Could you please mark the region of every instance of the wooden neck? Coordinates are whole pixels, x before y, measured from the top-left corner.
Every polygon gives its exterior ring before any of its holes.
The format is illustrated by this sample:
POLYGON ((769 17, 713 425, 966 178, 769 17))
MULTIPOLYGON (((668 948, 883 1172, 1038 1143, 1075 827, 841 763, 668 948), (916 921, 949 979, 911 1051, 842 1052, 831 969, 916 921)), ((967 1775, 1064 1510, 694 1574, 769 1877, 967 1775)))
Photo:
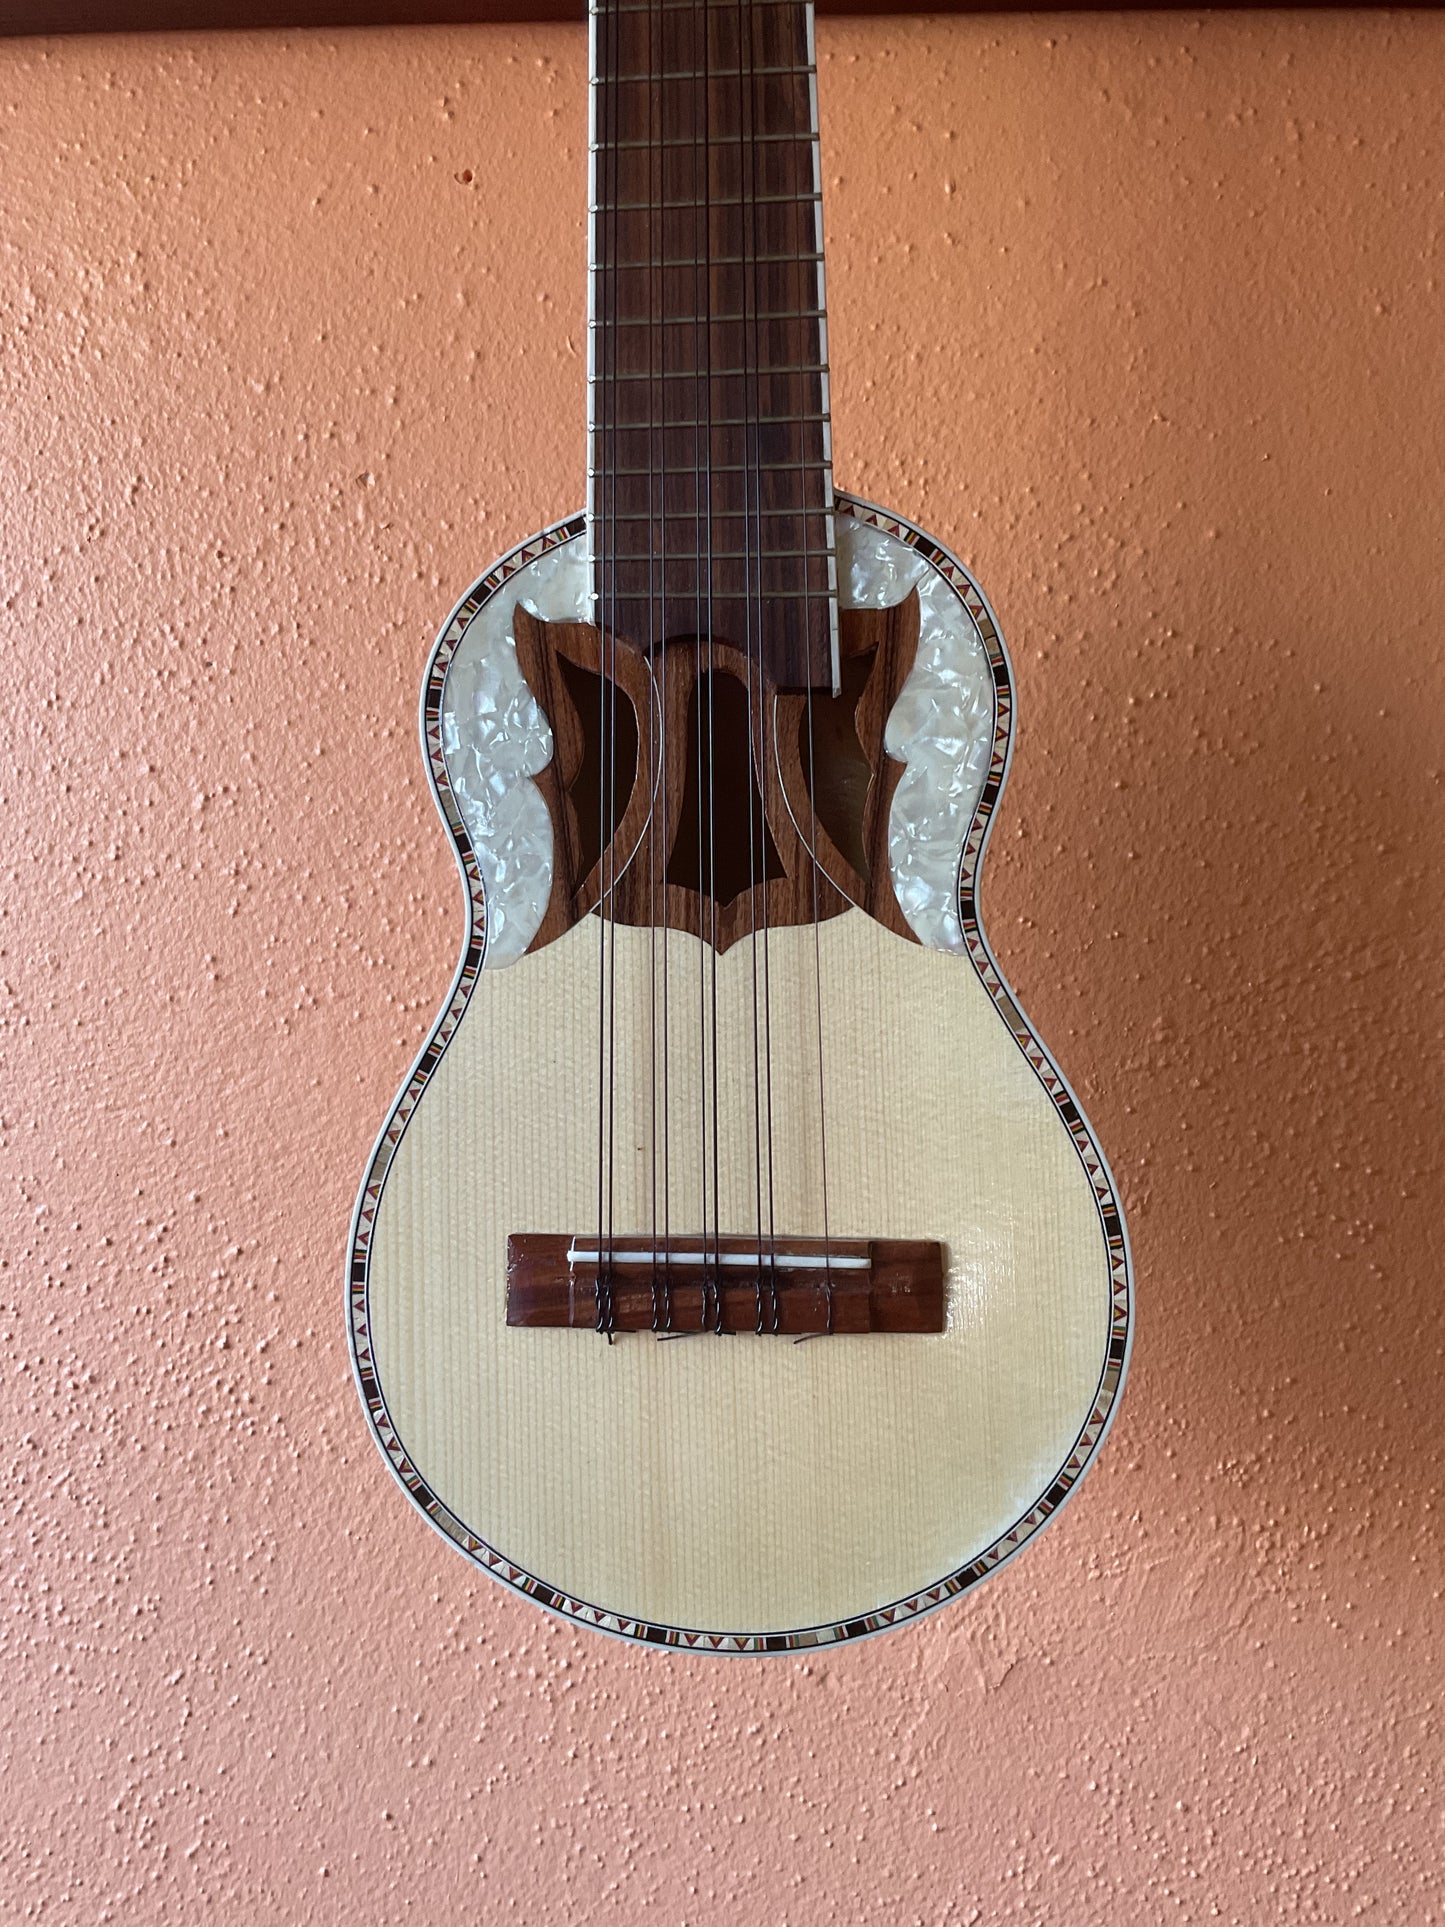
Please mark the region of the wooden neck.
POLYGON ((836 688, 836 602, 812 10, 803 0, 594 0, 592 12, 592 194, 590 220, 589 506, 597 621, 650 653, 670 640, 699 634, 729 641, 777 688, 836 688))

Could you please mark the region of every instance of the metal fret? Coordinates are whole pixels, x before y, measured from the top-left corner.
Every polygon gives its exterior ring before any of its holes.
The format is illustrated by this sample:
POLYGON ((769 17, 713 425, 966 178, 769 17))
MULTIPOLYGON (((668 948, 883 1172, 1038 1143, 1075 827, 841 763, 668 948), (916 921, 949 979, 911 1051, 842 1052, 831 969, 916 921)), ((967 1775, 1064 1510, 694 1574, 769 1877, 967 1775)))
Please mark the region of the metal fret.
POLYGON ((589 384, 596 386, 643 382, 688 381, 694 382, 753 378, 760 379, 792 374, 815 375, 829 372, 826 361, 802 364, 771 364, 741 368, 712 368, 632 372, 606 371, 588 376, 589 384))
POLYGON ((837 686, 835 564, 815 54, 809 7, 800 0, 755 0, 702 4, 695 42, 679 15, 696 0, 591 0, 593 28, 589 134, 588 511, 596 545, 614 544, 615 554, 592 556, 592 584, 659 644, 696 627, 695 598, 705 593, 724 634, 746 635, 760 674, 787 688, 837 686), (641 336, 639 330, 706 330, 690 349, 684 335, 641 336), (614 37, 607 32, 610 11, 632 16, 614 37), (754 149, 758 173, 730 158, 754 149), (659 569, 658 529, 670 551, 659 569), (703 367, 705 345, 723 366, 703 367))
MULTIPOLYGON (((759 549, 738 551, 710 549, 699 552, 669 554, 668 565, 696 562, 718 563, 735 562, 768 563, 781 560, 801 560, 825 562, 831 553, 824 544, 811 547, 791 549, 764 547, 759 549)), ((619 568, 634 565, 645 558, 637 555, 607 552, 596 558, 599 562, 619 568)), ((621 519, 605 510, 593 513, 593 521, 607 523, 621 519)), ((811 592, 815 599, 821 599, 823 592, 816 590, 811 592)), ((717 591, 719 599, 727 599, 727 591, 717 591)))
POLYGON ((758 426, 825 423, 829 420, 828 412, 822 411, 776 415, 733 417, 715 417, 710 420, 696 420, 669 418, 665 421, 608 421, 598 425, 598 432, 604 434, 635 432, 737 428, 758 426))
MULTIPOLYGON (((620 602, 661 604, 665 601, 687 602, 695 598, 697 590, 688 588, 664 590, 660 582, 649 590, 640 590, 625 596, 617 592, 616 599, 620 602)), ((785 600, 806 602, 819 609, 827 602, 828 592, 822 588, 777 588, 766 591, 766 601, 770 604, 785 600)), ((714 609, 724 609, 731 605, 756 606, 756 596, 714 589, 710 598, 714 609)), ((708 557, 689 555, 669 558, 669 568, 675 560, 679 565, 705 562, 708 557)), ((830 561, 832 553, 819 548, 808 552, 809 558, 818 561, 830 561)), ((636 564, 638 557, 618 557, 612 560, 617 568, 636 564)), ((610 558, 600 556, 594 559, 599 567, 605 567, 610 558)), ((714 555, 713 560, 734 560, 739 558, 720 558, 714 555)))
MULTIPOLYGON (((741 137, 735 133, 706 139, 685 137, 672 139, 589 142, 589 150, 594 153, 613 153, 623 151, 654 151, 667 149, 689 151, 699 151, 714 148, 737 151, 741 137)), ((815 131, 807 131, 799 133, 753 133, 748 138, 748 145, 772 143, 813 144, 818 137, 815 131)))
MULTIPOLYGON (((597 4, 596 10, 601 19, 621 14, 636 15, 656 13, 712 13, 732 20, 738 11, 738 0, 716 0, 716 4, 709 4, 709 0, 643 0, 638 4, 624 0, 621 4, 597 4)), ((800 12, 802 0, 747 0, 748 11, 775 8, 792 8, 800 12)))
POLYGON ((759 77, 793 75, 816 76, 816 65, 809 63, 733 69, 671 70, 657 72, 604 74, 591 78, 590 85, 595 88, 606 86, 630 84, 656 85, 663 82, 704 80, 708 81, 753 79, 759 77))
MULTIPOLYGON (((821 472, 818 460, 780 462, 765 461, 760 470, 757 463, 713 463, 709 461, 697 468, 692 460, 670 466, 660 458, 654 465, 630 466, 613 464, 603 468, 588 466, 586 473, 589 478, 597 475, 621 477, 663 479, 673 482, 702 479, 717 475, 740 474, 752 476, 760 472, 769 475, 781 472, 821 472)), ((687 509, 668 509, 669 519, 693 516, 698 511, 687 509)), ((808 508, 808 513, 821 513, 822 506, 808 508)), ((658 432, 664 432, 664 425, 658 424, 658 432)))
POLYGON ((589 204, 588 213, 609 215, 642 212, 696 211, 728 208, 747 209, 762 205, 780 204, 785 205, 812 203, 821 200, 821 194, 815 190, 807 193, 760 194, 739 198, 715 196, 699 199, 632 202, 628 201, 611 201, 589 204))
MULTIPOLYGON (((750 505, 736 509, 719 509, 705 505, 690 509, 669 508, 666 513, 668 523, 703 520, 792 520, 802 516, 815 517, 826 513, 824 504, 803 502, 779 509, 761 508, 750 505)), ((613 523, 653 525, 664 520, 661 507, 656 510, 606 510, 606 519, 613 523)), ((786 554, 790 552, 768 549, 767 554, 786 554)), ((768 465, 764 465, 760 473, 770 473, 768 465)), ((685 473, 692 474, 690 467, 685 473)))
POLYGON ((598 260, 593 262, 592 273, 596 276, 605 276, 616 271, 651 271, 659 269, 693 269, 742 266, 795 264, 802 265, 821 263, 823 257, 821 251, 791 252, 733 256, 714 255, 710 257, 653 257, 636 261, 618 260, 598 260))
POLYGON ((588 327, 595 330, 638 327, 669 328, 684 326, 715 325, 739 325, 786 320, 823 320, 826 312, 820 308, 803 310, 766 311, 753 314, 711 314, 640 316, 621 316, 606 320, 589 319, 588 327))

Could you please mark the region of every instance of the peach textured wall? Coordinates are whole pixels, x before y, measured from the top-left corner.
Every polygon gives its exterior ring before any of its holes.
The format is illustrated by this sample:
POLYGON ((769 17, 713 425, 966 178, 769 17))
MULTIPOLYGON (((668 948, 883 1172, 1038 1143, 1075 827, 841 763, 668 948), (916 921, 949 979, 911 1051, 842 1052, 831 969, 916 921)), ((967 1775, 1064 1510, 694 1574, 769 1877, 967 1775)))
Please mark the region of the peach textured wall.
POLYGON ((831 23, 821 35, 840 479, 919 517, 978 568, 1013 642, 1023 721, 985 897, 998 949, 1110 1147, 1131 1218, 1142 1306, 1133 1378, 1116 1433, 1080 1499, 1028 1558, 932 1623, 814 1660, 724 1663, 635 1652, 553 1624, 479 1578, 414 1519, 364 1432, 343 1341, 340 1259, 351 1198, 378 1121, 449 978, 461 919, 453 862, 424 790, 412 713, 433 625, 491 555, 582 497, 585 38, 571 28, 0 45, 0 695, 3 1347, 0 1916, 49 1923, 670 1923, 671 1927, 1441 1921, 1441 877, 1445 16, 1233 15, 831 23))

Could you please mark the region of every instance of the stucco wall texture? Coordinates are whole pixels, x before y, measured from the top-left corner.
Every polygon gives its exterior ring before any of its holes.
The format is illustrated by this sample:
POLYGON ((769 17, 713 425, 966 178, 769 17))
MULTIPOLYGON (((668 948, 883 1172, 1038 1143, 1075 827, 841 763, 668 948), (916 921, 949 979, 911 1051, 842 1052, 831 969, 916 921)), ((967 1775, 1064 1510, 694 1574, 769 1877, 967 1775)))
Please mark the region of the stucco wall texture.
POLYGON ((351 1199, 378 1123, 448 982, 462 917, 452 858, 426 793, 412 717, 433 627, 493 554, 583 497, 585 36, 574 28, 18 43, 0 47, 0 566, 3 1335, 0 1916, 34 1922, 868 1924, 1441 1921, 1440 875, 1445 17, 1242 14, 828 22, 820 31, 839 480, 916 516, 970 560, 1000 609, 1020 679, 1021 731, 984 893, 996 947, 1110 1148, 1129 1214, 1139 1274, 1139 1341, 1119 1426, 1078 1500, 1024 1560, 930 1623, 815 1659, 728 1662, 643 1653, 550 1622, 470 1571, 403 1503, 364 1430, 343 1340, 341 1261, 351 1199))

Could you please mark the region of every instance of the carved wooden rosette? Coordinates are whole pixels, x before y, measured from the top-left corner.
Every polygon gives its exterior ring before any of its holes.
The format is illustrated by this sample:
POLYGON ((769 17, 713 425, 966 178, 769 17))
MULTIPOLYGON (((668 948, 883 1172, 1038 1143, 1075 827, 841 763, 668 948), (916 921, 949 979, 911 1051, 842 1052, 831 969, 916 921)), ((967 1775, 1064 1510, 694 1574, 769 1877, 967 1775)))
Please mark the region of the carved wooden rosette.
POLYGON ((678 928, 723 949, 756 930, 823 921, 856 904, 888 928, 912 938, 893 891, 888 854, 889 811, 903 767, 884 751, 885 724, 914 664, 920 628, 917 591, 890 609, 840 611, 841 695, 765 688, 761 699, 745 653, 724 642, 675 641, 651 655, 585 622, 545 622, 518 605, 513 630, 522 675, 551 724, 553 759, 535 779, 555 829, 549 905, 530 949, 551 942, 606 899, 608 916, 624 924, 678 928))

